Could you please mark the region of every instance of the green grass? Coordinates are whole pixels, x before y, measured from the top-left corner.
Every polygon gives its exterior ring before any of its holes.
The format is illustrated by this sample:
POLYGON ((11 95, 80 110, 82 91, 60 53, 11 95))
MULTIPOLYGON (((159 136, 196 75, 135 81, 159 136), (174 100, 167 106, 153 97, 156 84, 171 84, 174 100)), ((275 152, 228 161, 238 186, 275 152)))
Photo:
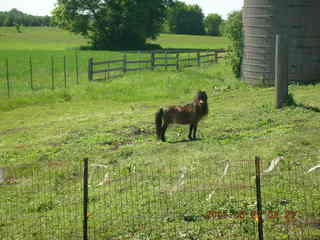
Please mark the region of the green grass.
MULTIPOLYGON (((0 166, 5 167, 6 181, 0 185, 0 239, 81 239, 82 219, 82 170, 84 157, 89 157, 89 229, 91 239, 256 239, 256 222, 250 215, 255 209, 255 170, 253 161, 256 155, 261 157, 263 170, 267 168, 272 160, 280 156, 285 157, 272 172, 262 176, 262 189, 266 239, 319 239, 320 233, 318 225, 305 223, 319 221, 320 197, 318 188, 320 180, 318 170, 307 174, 307 170, 319 163, 320 136, 317 131, 320 122, 319 85, 301 86, 290 86, 290 91, 296 104, 280 110, 274 110, 274 88, 252 88, 234 78, 229 67, 222 64, 190 69, 180 72, 148 71, 132 73, 108 82, 88 83, 83 75, 80 85, 53 90, 23 91, 10 98, 0 95, 0 166), (209 116, 199 123, 198 141, 187 141, 188 126, 178 125, 170 126, 167 132, 167 144, 155 140, 154 113, 162 106, 189 103, 199 89, 205 90, 209 97, 209 116), (287 225, 286 220, 287 210, 298 212, 296 218, 287 225), (207 220, 210 211, 216 211, 229 217, 214 218, 207 220), (277 211, 280 215, 272 220, 268 215, 277 211), (243 219, 236 218, 241 211, 246 215, 243 219), (223 175, 228 164, 229 170, 223 175), (104 185, 97 186, 105 179, 104 185)), ((24 50, 14 50, 9 52, 23 55, 24 50)))
MULTIPOLYGON (((0 27, 0 48, 1 52, 0 59, 0 91, 0 96, 4 96, 8 95, 8 86, 9 84, 9 95, 14 96, 35 90, 58 88, 70 87, 87 81, 88 63, 89 58, 93 57, 95 61, 123 59, 123 52, 105 51, 89 51, 79 50, 80 46, 87 46, 87 40, 78 35, 54 28, 28 27, 23 28, 22 33, 17 33, 15 28, 0 27), (6 73, 6 62, 8 59, 9 83, 8 83, 6 73), (64 56, 66 59, 66 85, 64 75, 64 56), (77 71, 76 58, 78 58, 78 78, 76 74, 77 71), (30 65, 30 58, 32 64, 30 65)), ((227 46, 227 41, 223 38, 218 38, 203 36, 175 35, 163 34, 155 41, 149 43, 159 44, 164 48, 221 48, 227 46)), ((127 60, 150 59, 149 55, 138 53, 130 53, 127 60)))
POLYGON ((80 46, 87 46, 87 40, 79 36, 69 32, 55 28, 43 27, 22 27, 22 33, 18 33, 14 27, 0 27, 0 50, 11 50, 15 52, 18 50, 21 51, 32 51, 36 50, 49 51, 47 50, 56 51, 62 51, 75 49, 79 49, 80 46))
MULTIPOLYGON (((88 40, 80 36, 57 28, 39 27, 26 27, 22 28, 22 33, 18 33, 14 27, 0 27, 0 50, 29 51, 27 50, 60 51, 79 49, 80 46, 84 47, 88 46, 88 40)), ((225 38, 219 37, 204 36, 184 35, 164 34, 160 34, 157 40, 147 41, 151 43, 158 44, 163 48, 197 48, 201 49, 212 48, 223 48, 227 47, 228 42, 225 38)))
POLYGON ((320 233, 316 226, 308 226, 298 223, 285 225, 286 210, 296 211, 300 220, 306 218, 314 220, 319 216, 320 202, 318 187, 319 179, 318 171, 306 174, 307 170, 318 163, 319 135, 316 130, 319 126, 319 113, 314 110, 320 107, 318 99, 319 86, 292 86, 290 90, 299 106, 277 110, 273 108, 274 88, 261 89, 249 87, 233 78, 229 68, 223 64, 207 68, 193 69, 178 73, 154 72, 133 73, 107 83, 84 84, 67 90, 45 91, 1 101, 0 131, 3 136, 0 143, 2 164, 10 167, 9 176, 16 180, 11 184, 3 184, 1 188, 10 192, 1 195, 3 204, 8 207, 1 210, 8 224, 1 227, 6 236, 19 237, 26 239, 43 239, 49 236, 61 239, 78 239, 81 231, 81 173, 82 159, 88 156, 90 160, 90 196, 89 217, 90 235, 98 239, 219 239, 221 235, 235 239, 254 239, 256 226, 249 214, 255 209, 254 177, 254 157, 258 154, 263 160, 262 168, 266 169, 272 159, 283 155, 283 160, 272 173, 263 176, 262 189, 266 214, 265 235, 272 239, 303 236, 305 240, 318 238, 320 233), (153 121, 154 113, 160 106, 190 102, 198 88, 206 90, 209 96, 209 116, 199 125, 199 141, 185 142, 188 126, 171 126, 167 133, 168 143, 160 143, 155 140, 153 121), (202 216, 208 215, 208 211, 226 212, 228 216, 236 216, 241 210, 247 214, 243 220, 233 218, 206 221, 202 216), (279 211, 280 217, 273 220, 267 218, 268 211, 279 211), (108 173, 108 184, 96 187, 104 178, 108 173), (228 161, 231 166, 226 176, 221 178, 228 161), (41 216, 46 224, 32 226, 41 216), (28 222, 23 222, 18 216, 32 216, 28 222), (182 186, 178 187, 183 172, 187 172, 182 186), (214 189, 216 191, 210 201, 205 200, 214 189), (94 167, 94 164, 104 164, 107 168, 94 167), (9 205, 9 199, 16 199, 14 205, 9 205))
POLYGON ((221 37, 206 36, 186 35, 165 34, 161 34, 159 38, 157 40, 153 41, 148 41, 151 43, 158 44, 163 48, 172 48, 203 49, 214 49, 227 48, 228 44, 228 40, 225 39, 227 38, 221 37))

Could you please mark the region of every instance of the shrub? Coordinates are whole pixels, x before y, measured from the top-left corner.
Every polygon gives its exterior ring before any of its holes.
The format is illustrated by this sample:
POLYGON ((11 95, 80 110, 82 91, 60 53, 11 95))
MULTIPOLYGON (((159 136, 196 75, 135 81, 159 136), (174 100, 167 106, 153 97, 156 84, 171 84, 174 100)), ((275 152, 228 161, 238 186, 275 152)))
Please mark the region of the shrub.
POLYGON ((241 66, 243 54, 243 37, 242 30, 243 26, 242 21, 242 12, 240 11, 235 11, 230 14, 229 15, 227 20, 224 25, 223 30, 224 36, 228 38, 231 42, 231 44, 228 48, 227 60, 229 64, 231 64, 232 69, 236 77, 240 77, 241 73, 241 66))

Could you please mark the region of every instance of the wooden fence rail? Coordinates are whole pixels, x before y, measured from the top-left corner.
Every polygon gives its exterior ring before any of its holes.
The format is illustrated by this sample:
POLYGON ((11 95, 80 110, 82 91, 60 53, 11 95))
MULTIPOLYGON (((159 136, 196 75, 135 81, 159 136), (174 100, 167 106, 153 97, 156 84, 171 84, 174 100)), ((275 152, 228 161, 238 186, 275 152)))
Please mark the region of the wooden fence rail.
POLYGON ((208 50, 181 50, 153 51, 146 54, 149 59, 132 60, 128 60, 127 54, 124 54, 122 58, 114 60, 100 61, 94 62, 94 58, 90 58, 88 64, 88 81, 99 81, 121 76, 126 73, 136 71, 161 69, 168 70, 180 71, 185 68, 192 67, 199 67, 204 64, 209 64, 218 63, 218 59, 223 58, 226 51, 223 49, 210 49, 208 50), (104 73, 105 76, 94 78, 99 74, 104 73), (112 75, 112 73, 116 72, 116 75, 112 75))

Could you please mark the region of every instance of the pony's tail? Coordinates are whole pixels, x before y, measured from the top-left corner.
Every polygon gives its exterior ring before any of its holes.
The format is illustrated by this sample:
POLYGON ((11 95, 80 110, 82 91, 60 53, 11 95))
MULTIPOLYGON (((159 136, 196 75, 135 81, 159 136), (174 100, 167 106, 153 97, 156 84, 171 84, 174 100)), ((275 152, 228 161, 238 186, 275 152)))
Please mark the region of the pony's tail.
POLYGON ((156 112, 155 117, 156 134, 158 139, 159 139, 161 138, 162 126, 163 109, 161 108, 156 112))

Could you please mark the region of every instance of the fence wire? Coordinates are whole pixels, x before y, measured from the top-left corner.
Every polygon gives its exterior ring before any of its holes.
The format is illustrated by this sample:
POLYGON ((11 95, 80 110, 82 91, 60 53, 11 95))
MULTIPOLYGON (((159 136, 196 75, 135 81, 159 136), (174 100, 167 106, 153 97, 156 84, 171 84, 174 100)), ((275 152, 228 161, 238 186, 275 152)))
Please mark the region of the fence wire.
MULTIPOLYGON (((88 174, 88 203, 83 201, 83 163, 56 163, 24 165, 0 168, 0 239, 83 239, 84 204, 87 204, 88 239, 243 239, 259 239, 257 227, 258 223, 256 188, 255 184, 256 176, 254 160, 224 161, 213 159, 197 159, 177 162, 160 158, 157 163, 151 162, 109 163, 89 161, 88 174)), ((318 239, 320 235, 320 203, 318 166, 305 166, 301 164, 288 162, 285 158, 279 157, 273 160, 261 162, 262 215, 265 239, 318 239)))
POLYGON ((4 240, 23 239, 81 239, 82 235, 82 200, 79 195, 82 191, 82 183, 81 166, 67 167, 61 163, 46 165, 26 165, 14 167, 5 167, 1 168, 2 176, 2 180, 0 184, 0 239, 4 240))
POLYGON ((202 165, 196 161, 190 166, 177 166, 169 162, 160 165, 134 166, 129 166, 125 169, 101 164, 92 164, 89 168, 89 195, 90 231, 91 239, 102 239, 106 238, 123 239, 185 239, 189 236, 198 239, 204 235, 214 239, 223 236, 228 239, 246 239, 251 236, 253 240, 256 235, 255 222, 248 219, 248 225, 251 229, 249 233, 244 236, 240 236, 243 229, 243 223, 240 214, 246 202, 252 205, 252 210, 255 210, 255 199, 254 180, 255 168, 248 167, 254 162, 244 162, 235 163, 223 162, 218 165, 202 165), (232 226, 232 230, 225 231, 226 226, 232 226), (240 171, 245 174, 240 177, 239 172, 240 171))

